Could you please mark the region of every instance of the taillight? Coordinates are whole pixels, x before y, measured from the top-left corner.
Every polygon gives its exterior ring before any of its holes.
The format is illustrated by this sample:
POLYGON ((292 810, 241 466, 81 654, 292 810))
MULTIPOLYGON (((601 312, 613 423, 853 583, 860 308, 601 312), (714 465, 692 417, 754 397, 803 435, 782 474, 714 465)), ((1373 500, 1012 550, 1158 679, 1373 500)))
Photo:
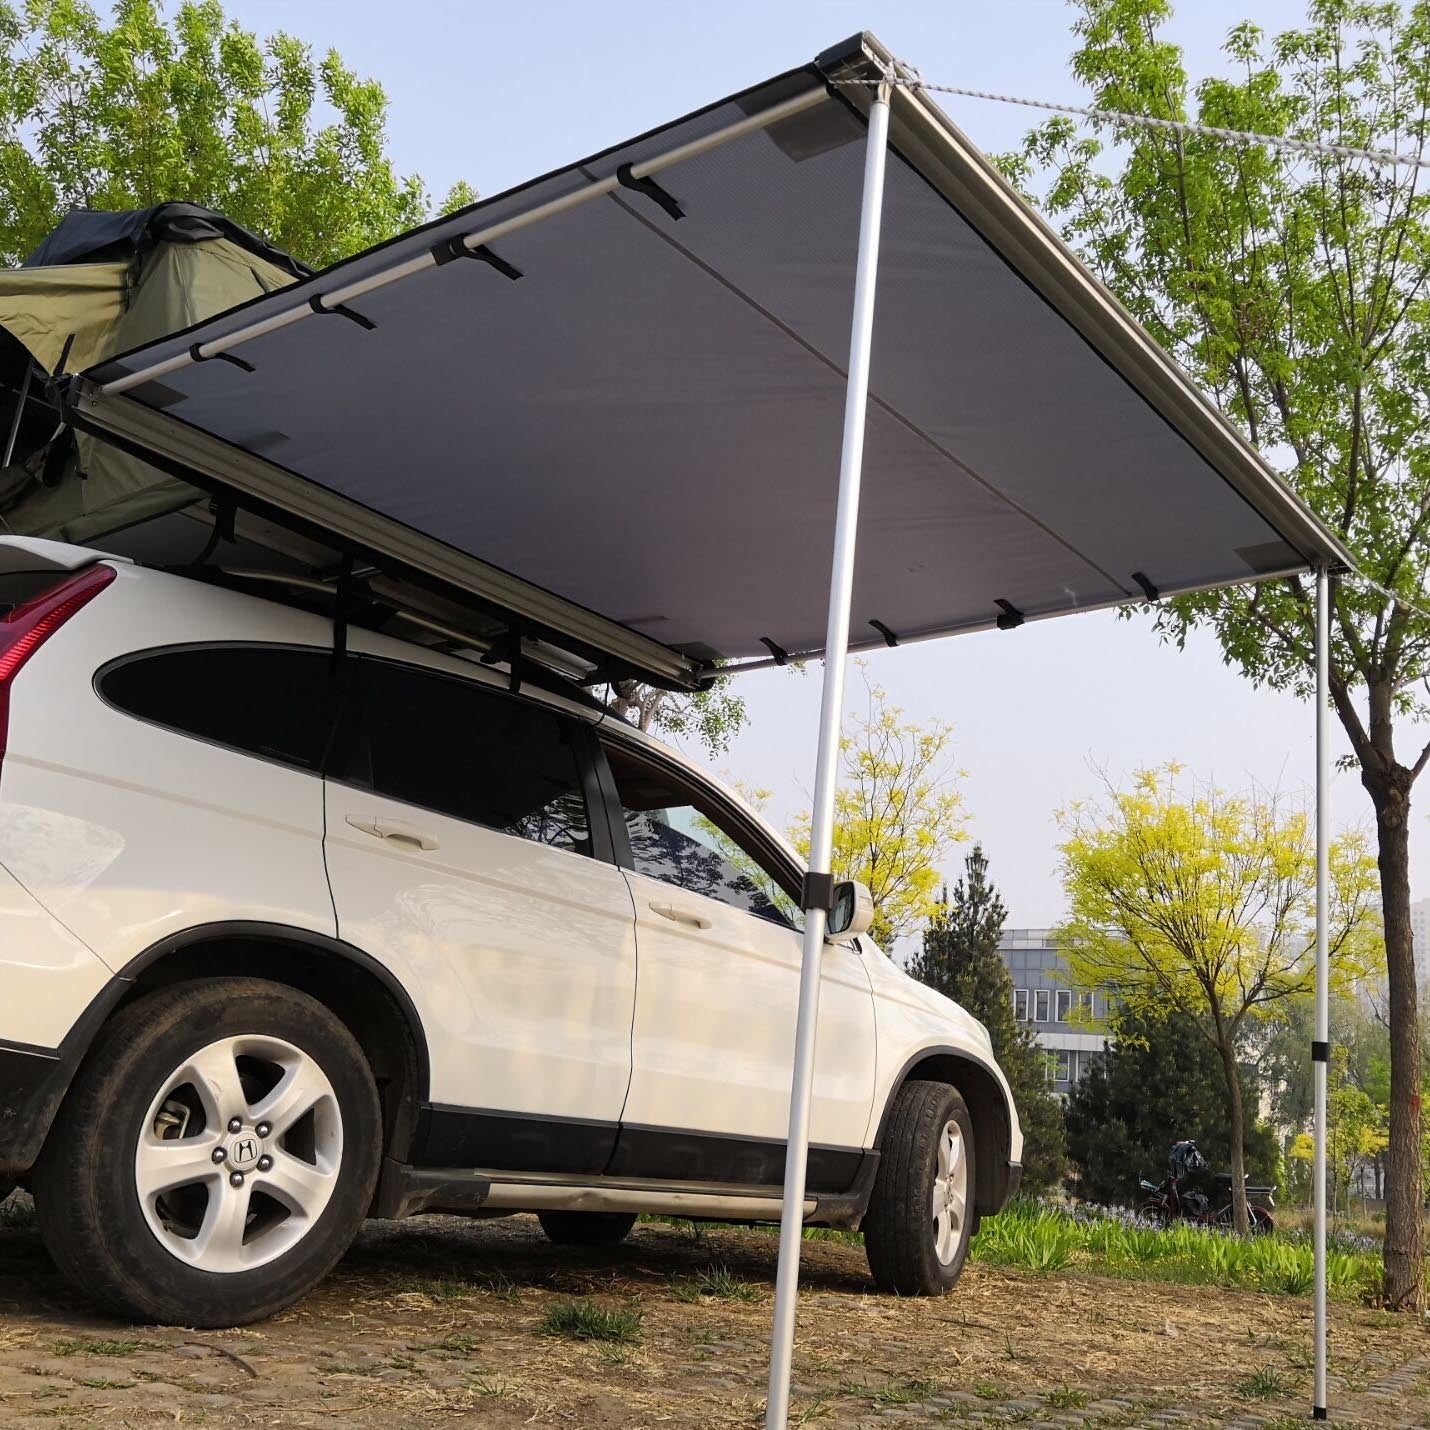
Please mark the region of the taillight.
POLYGON ((0 620, 0 758, 4 754, 7 742, 10 693, 16 673, 43 643, 113 580, 116 573, 112 566, 97 564, 79 573, 16 607, 0 620))

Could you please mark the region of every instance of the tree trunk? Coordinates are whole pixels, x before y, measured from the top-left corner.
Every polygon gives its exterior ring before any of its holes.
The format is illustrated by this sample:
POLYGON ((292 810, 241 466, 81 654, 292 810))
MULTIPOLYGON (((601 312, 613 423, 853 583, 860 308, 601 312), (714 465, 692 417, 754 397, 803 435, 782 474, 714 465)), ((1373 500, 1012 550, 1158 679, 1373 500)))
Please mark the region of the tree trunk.
POLYGON ((1388 976, 1390 1059, 1389 1143, 1385 1161, 1386 1232, 1383 1251, 1385 1304, 1391 1309, 1415 1311, 1425 1306, 1421 1117, 1421 1049, 1410 913, 1409 854, 1410 774, 1396 764, 1377 776, 1363 766, 1362 779, 1375 807, 1388 976))
POLYGON ((1245 1120, 1239 1072, 1234 1047, 1229 1039, 1224 1038, 1218 1041, 1226 1082, 1230 1128, 1231 1165, 1230 1171, 1234 1230, 1239 1236, 1249 1235, 1249 1219, 1246 1188, 1244 1146, 1245 1136, 1245 1120))

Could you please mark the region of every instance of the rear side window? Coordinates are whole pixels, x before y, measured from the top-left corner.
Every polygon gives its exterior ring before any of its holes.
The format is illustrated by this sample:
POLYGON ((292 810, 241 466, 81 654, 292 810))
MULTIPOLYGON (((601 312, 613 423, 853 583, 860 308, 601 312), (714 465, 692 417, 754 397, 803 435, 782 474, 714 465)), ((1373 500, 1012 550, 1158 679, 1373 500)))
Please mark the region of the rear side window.
POLYGON ((101 672, 97 684, 102 697, 124 712, 153 723, 250 754, 315 772, 320 771, 336 711, 334 662, 331 652, 264 646, 200 646, 164 650, 128 658, 101 672))
POLYGON ((520 837, 578 853, 591 854, 590 833, 572 722, 548 710, 463 681, 382 662, 359 660, 344 730, 329 775, 391 798, 520 837))

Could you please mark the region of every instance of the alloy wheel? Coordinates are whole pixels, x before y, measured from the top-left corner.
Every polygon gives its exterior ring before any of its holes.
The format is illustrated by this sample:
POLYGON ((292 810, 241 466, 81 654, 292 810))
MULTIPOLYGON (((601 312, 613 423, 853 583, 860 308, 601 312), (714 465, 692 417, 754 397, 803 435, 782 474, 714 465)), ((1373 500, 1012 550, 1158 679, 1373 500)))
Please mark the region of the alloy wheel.
POLYGON ((936 1169, 932 1197, 932 1217, 935 1252, 940 1264, 946 1266, 952 1263, 958 1251, 962 1238, 968 1198, 968 1163, 962 1129, 957 1121, 948 1120, 939 1136, 936 1169))
POLYGON ((162 1246, 177 1258, 202 1271, 226 1274, 259 1268, 290 1250, 318 1222, 337 1184, 343 1149, 343 1121, 334 1089, 317 1061, 292 1044, 274 1037, 252 1035, 226 1038, 209 1044, 186 1059, 164 1079, 142 1123, 134 1160, 135 1186, 145 1220, 162 1246))

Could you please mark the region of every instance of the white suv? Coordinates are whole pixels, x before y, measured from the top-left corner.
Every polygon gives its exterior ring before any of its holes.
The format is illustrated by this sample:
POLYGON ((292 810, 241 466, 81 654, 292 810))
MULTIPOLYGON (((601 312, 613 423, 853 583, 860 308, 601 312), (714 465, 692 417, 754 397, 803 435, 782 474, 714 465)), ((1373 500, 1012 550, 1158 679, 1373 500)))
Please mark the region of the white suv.
MULTIPOLYGON (((365 1216, 533 1211, 555 1242, 611 1245, 645 1212, 750 1222, 778 1217, 800 957, 800 862, 733 793, 552 676, 542 683, 354 626, 335 644, 333 621, 291 605, 51 542, 0 541, 0 874, 0 1181, 31 1185, 48 1249, 75 1282, 110 1308, 138 1319, 220 1327, 269 1315, 308 1291, 341 1257, 365 1216)), ((1022 1140, 1014 1105, 981 1025, 956 1005, 909 979, 864 937, 829 942, 824 967, 806 1210, 809 1223, 863 1228, 875 1280, 899 1294, 941 1293, 956 1280, 979 1217, 999 1210, 1017 1185, 1022 1140)))

